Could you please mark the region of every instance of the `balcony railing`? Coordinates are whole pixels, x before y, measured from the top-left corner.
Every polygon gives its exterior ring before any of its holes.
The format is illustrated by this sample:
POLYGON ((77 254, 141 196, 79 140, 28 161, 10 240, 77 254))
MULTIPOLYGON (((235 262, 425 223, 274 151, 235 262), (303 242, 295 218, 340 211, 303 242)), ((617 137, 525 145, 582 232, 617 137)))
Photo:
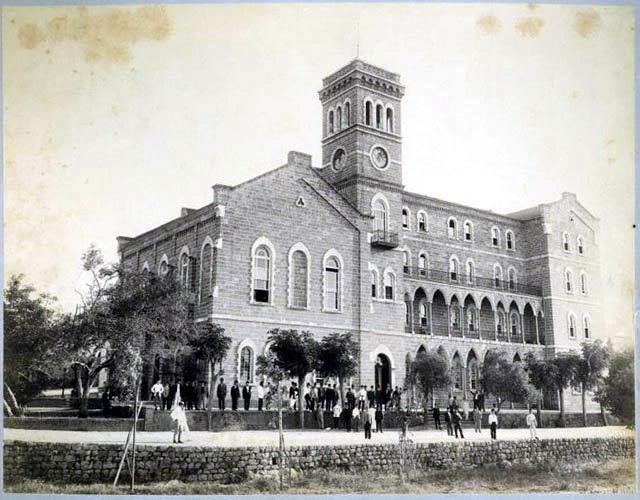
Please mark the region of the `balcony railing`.
POLYGON ((467 276, 458 272, 456 273, 434 269, 417 268, 408 266, 404 266, 403 271, 405 276, 420 279, 438 283, 455 284, 468 287, 489 289, 511 293, 538 296, 542 296, 542 289, 541 287, 520 282, 513 282, 476 276, 471 279, 467 276))
POLYGON ((398 233, 382 230, 375 230, 372 234, 371 242, 372 246, 377 246, 387 248, 394 248, 398 247, 399 243, 398 233))

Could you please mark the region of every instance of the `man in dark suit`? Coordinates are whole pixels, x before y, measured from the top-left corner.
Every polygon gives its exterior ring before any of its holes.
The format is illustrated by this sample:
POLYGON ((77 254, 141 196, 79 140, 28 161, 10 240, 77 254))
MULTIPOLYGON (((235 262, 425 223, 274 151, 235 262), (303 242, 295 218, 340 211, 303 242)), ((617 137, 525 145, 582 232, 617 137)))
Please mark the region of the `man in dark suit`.
POLYGON ((250 407, 251 391, 252 389, 250 385, 249 381, 248 379, 242 391, 242 395, 244 402, 244 411, 248 411, 250 407))
POLYGON ((318 403, 321 409, 324 409, 325 407, 326 390, 322 382, 321 382, 319 387, 318 390, 318 403))
POLYGON ((433 416, 436 430, 441 430, 440 413, 440 409, 436 406, 434 406, 432 410, 433 412, 433 416))
POLYGON ((238 409, 238 401, 240 397, 240 393, 238 380, 235 380, 230 392, 231 393, 232 405, 232 410, 235 411, 238 409))
POLYGON ((332 410, 333 406, 333 389, 332 389, 330 384, 328 384, 328 385, 325 392, 326 405, 326 409, 328 410, 332 410))
POLYGON ((367 391, 367 395, 368 407, 374 407, 375 405, 375 396, 374 387, 372 386, 371 385, 369 391, 367 391))
POLYGON ((462 419, 462 418, 458 410, 456 409, 453 413, 452 415, 453 425, 455 433, 455 437, 458 438, 458 431, 460 432, 460 436, 463 440, 465 438, 464 437, 462 429, 460 424, 462 419))
POLYGON ((347 401, 347 407, 351 412, 355 406, 355 395, 353 391, 351 386, 347 391, 346 397, 347 401))
POLYGON ((227 387, 225 383, 223 378, 221 378, 217 388, 217 396, 218 400, 219 410, 224 411, 225 409, 225 403, 227 392, 227 387))
POLYGON ((333 401, 332 403, 334 407, 340 400, 340 393, 338 389, 336 384, 333 384, 333 401))

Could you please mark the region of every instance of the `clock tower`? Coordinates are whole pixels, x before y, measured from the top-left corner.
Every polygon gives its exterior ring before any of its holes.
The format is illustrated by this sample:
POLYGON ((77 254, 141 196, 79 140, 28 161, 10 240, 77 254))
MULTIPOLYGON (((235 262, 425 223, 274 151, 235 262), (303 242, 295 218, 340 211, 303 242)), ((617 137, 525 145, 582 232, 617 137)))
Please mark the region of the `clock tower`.
POLYGON ((352 203, 362 211, 369 213, 370 190, 398 192, 402 187, 401 128, 401 100, 405 92, 398 75, 356 59, 323 80, 323 86, 319 93, 323 111, 322 167, 321 171, 324 177, 352 203))

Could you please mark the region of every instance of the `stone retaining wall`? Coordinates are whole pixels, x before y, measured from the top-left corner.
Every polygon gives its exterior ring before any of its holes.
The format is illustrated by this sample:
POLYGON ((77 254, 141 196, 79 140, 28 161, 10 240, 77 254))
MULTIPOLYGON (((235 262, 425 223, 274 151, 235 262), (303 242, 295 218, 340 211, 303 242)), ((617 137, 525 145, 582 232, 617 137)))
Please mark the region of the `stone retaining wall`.
MULTIPOLYGON (((582 438, 532 441, 503 441, 492 443, 434 443, 417 445, 415 451, 417 467, 422 470, 501 463, 602 461, 634 457, 635 443, 634 438, 582 438)), ((178 480, 195 481, 239 482, 258 474, 272 474, 278 470, 278 449, 271 447, 235 448, 152 446, 139 446, 137 450, 136 479, 141 482, 178 480)), ((122 445, 42 443, 7 441, 4 445, 4 477, 9 483, 28 478, 71 483, 108 482, 113 480, 122 452, 122 445)), ((395 472, 399 459, 399 447, 395 445, 348 445, 342 446, 308 446, 287 448, 288 466, 303 472, 316 469, 352 471, 376 471, 395 472)), ((128 476, 125 467, 123 479, 128 476)))
MULTIPOLYGON (((88 431, 129 431, 132 427, 133 423, 132 419, 103 418, 53 417, 34 417, 30 416, 22 417, 8 417, 4 416, 3 422, 5 428, 10 428, 40 430, 88 431)), ((144 430, 144 420, 138 420, 137 429, 141 431, 144 430)))

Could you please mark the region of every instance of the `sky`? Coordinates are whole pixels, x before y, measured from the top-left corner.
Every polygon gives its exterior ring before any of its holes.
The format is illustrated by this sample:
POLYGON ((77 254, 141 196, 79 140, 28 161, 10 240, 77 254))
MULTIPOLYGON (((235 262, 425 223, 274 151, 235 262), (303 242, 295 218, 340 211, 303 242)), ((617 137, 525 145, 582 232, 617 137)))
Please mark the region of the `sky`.
POLYGON ((5 280, 13 273, 24 273, 28 282, 58 297, 61 309, 72 310, 86 279, 79 268, 82 252, 94 242, 109 260, 115 260, 117 235, 133 236, 179 216, 181 206, 196 208, 211 202, 213 184, 235 185, 285 163, 288 150, 308 152, 319 167, 322 116, 318 95, 322 79, 356 57, 400 74, 407 91, 403 100, 403 180, 407 190, 504 214, 559 199, 563 191, 572 192, 601 222, 600 248, 606 335, 632 337, 634 162, 633 14, 631 6, 504 4, 242 4, 92 7, 3 7, 3 37, 5 280))

